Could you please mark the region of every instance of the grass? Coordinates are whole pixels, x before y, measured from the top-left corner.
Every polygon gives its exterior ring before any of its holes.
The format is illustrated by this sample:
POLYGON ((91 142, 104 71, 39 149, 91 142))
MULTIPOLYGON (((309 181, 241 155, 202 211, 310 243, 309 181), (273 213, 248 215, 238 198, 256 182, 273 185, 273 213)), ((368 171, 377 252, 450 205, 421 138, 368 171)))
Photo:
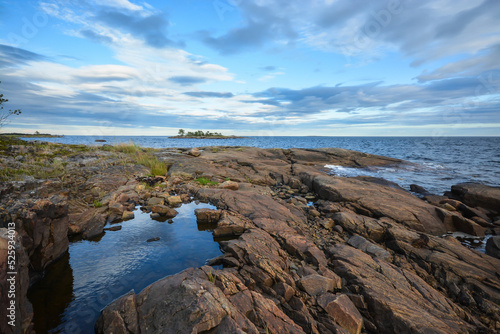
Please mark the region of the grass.
POLYGON ((195 183, 196 182, 201 185, 218 185, 219 183, 211 180, 205 177, 201 177, 196 179, 195 178, 195 183))
POLYGON ((207 274, 209 281, 213 284, 215 284, 216 276, 217 275, 213 275, 212 272, 210 272, 207 274))
POLYGON ((153 154, 153 149, 143 148, 132 142, 126 143, 121 143, 117 145, 110 146, 106 146, 101 149, 108 151, 117 152, 126 154, 130 161, 131 162, 139 164, 149 168, 152 175, 158 175, 165 176, 171 164, 166 164, 162 162, 153 154))
POLYGON ((98 200, 94 200, 93 204, 95 208, 99 208, 103 206, 102 202, 98 200))

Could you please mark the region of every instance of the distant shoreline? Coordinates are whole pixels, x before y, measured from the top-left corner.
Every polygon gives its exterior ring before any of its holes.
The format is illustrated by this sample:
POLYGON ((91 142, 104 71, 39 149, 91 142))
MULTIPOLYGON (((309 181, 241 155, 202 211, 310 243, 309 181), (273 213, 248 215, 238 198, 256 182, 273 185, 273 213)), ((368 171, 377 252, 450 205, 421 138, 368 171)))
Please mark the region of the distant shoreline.
POLYGON ((34 138, 63 138, 64 136, 65 135, 60 135, 44 134, 40 133, 34 134, 14 133, 3 133, 5 134, 0 134, 1 136, 14 137, 34 138))

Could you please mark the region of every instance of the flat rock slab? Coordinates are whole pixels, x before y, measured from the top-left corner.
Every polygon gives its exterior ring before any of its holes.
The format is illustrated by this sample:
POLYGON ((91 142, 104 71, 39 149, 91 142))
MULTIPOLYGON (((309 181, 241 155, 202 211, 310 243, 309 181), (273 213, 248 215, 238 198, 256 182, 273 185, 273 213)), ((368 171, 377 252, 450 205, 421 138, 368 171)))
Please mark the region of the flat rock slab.
POLYGON ((457 196, 466 204, 475 207, 477 206, 493 210, 498 213, 500 210, 500 187, 493 187, 475 183, 464 183, 452 186, 451 190, 453 194, 457 196))

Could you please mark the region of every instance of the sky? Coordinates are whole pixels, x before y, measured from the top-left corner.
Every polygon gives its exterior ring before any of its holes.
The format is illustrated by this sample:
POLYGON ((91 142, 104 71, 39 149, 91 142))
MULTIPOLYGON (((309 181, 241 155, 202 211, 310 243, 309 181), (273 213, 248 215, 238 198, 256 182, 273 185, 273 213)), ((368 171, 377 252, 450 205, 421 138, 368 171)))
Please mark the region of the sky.
POLYGON ((213 131, 229 135, 292 136, 500 136, 500 0, 446 0, 190 0, 180 1, 158 0, 0 0, 0 91, 9 99, 6 108, 23 110, 21 115, 11 117, 1 132, 45 133, 100 136, 143 135, 164 136, 176 134, 179 129, 213 131))

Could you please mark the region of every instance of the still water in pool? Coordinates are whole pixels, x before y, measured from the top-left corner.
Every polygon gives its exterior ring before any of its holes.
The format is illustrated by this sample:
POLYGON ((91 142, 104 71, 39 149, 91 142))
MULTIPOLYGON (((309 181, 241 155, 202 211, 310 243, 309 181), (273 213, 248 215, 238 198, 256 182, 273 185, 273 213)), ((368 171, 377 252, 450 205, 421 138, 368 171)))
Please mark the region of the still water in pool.
POLYGON ((67 254, 47 269, 44 278, 30 289, 28 297, 33 306, 35 329, 37 333, 93 333, 93 327, 101 309, 115 299, 133 289, 137 293, 153 282, 168 275, 177 273, 187 268, 204 265, 206 260, 220 255, 221 251, 217 242, 214 241, 211 231, 215 226, 198 226, 194 212, 196 208, 215 208, 207 204, 188 203, 176 209, 179 213, 171 223, 152 220, 149 214, 136 210, 134 219, 111 225, 122 225, 121 231, 107 231, 102 235, 92 240, 83 240, 71 242, 67 254), (147 242, 147 239, 160 237, 159 241, 147 242))

